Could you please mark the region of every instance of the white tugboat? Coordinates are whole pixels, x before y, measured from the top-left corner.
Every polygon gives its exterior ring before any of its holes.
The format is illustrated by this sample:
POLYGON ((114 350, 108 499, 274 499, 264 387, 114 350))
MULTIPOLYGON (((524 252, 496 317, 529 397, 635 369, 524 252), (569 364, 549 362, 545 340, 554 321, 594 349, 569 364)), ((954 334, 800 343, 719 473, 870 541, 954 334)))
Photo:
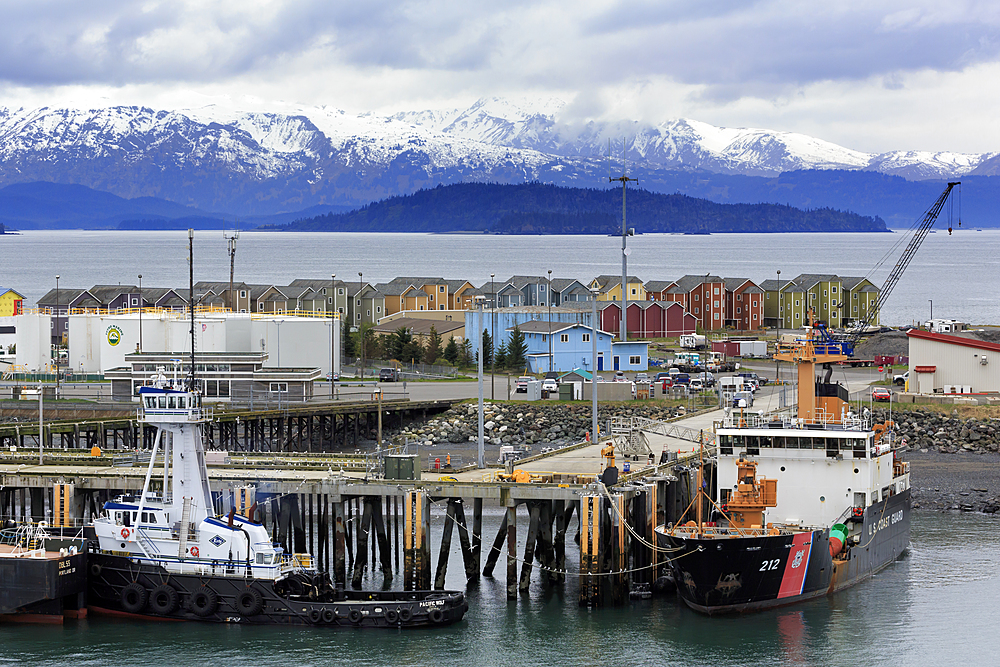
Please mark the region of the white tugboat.
POLYGON ((266 529, 251 516, 214 515, 200 425, 211 418, 197 393, 165 387, 140 388, 140 421, 158 427, 141 495, 137 497, 121 497, 104 505, 104 514, 92 523, 98 540, 90 555, 89 605, 94 611, 208 621, 259 624, 301 624, 367 627, 404 627, 447 624, 461 620, 468 606, 463 593, 435 591, 401 592, 346 591, 333 587, 327 574, 314 570, 307 559, 301 560, 272 543, 266 529), (163 452, 163 493, 149 492, 159 451, 163 452))

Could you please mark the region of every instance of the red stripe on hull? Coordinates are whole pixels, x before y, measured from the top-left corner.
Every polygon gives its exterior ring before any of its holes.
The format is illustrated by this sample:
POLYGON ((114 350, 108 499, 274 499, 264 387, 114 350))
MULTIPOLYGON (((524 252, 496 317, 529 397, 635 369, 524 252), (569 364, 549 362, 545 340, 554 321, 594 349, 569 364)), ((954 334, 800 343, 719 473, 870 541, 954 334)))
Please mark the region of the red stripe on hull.
POLYGON ((802 595, 806 573, 808 569, 812 543, 815 533, 810 532, 795 533, 788 557, 786 561, 781 584, 777 597, 779 599, 802 595))

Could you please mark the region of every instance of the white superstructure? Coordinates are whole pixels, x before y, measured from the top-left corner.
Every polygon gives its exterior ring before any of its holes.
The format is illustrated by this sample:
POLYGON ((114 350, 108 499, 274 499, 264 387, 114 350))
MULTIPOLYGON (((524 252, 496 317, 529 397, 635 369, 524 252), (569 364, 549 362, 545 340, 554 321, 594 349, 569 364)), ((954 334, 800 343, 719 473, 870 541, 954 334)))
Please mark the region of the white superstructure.
POLYGON ((105 504, 105 514, 93 522, 102 552, 126 553, 136 562, 160 565, 169 572, 276 579, 295 568, 292 560, 284 555, 282 549, 273 545, 265 528, 250 518, 234 514, 218 517, 214 512, 201 436, 201 423, 212 419, 211 413, 203 408, 200 395, 167 387, 146 387, 140 390, 140 420, 158 428, 142 492, 137 499, 124 497, 105 504), (150 492, 157 455, 163 451, 163 492, 150 492))

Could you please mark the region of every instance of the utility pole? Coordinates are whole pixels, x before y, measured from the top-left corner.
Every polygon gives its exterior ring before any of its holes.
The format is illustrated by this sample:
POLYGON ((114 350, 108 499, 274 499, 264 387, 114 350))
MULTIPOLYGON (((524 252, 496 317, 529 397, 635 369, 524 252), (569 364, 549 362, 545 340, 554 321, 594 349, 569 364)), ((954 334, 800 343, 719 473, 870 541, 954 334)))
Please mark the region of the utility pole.
POLYGON ((224 231, 224 237, 227 241, 230 260, 229 303, 231 312, 236 312, 236 301, 234 293, 234 263, 236 251, 236 242, 239 237, 239 231, 237 227, 232 234, 228 234, 224 231))
MULTIPOLYGON (((638 179, 627 177, 624 155, 624 138, 623 140, 623 171, 621 177, 609 177, 609 182, 621 181, 622 187, 622 270, 621 293, 621 303, 620 338, 623 343, 627 340, 627 265, 627 258, 630 252, 627 246, 627 237, 635 232, 626 227, 626 183, 631 182, 638 183, 638 179)), ((610 158, 610 139, 609 141, 609 160, 610 158)))

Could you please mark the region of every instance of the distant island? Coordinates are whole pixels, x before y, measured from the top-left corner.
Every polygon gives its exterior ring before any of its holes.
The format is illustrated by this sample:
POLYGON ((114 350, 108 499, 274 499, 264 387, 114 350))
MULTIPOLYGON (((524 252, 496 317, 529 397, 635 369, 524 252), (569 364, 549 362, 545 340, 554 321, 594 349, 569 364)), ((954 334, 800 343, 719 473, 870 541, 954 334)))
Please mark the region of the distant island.
MULTIPOLYGON (((296 220, 288 224, 262 226, 261 230, 344 232, 478 232, 502 234, 621 234, 622 188, 595 189, 571 188, 532 182, 523 184, 464 183, 424 189, 409 195, 391 197, 349 212, 328 214, 296 220)), ((721 204, 680 194, 666 195, 630 187, 626 197, 627 225, 640 233, 685 233, 690 234, 808 232, 888 232, 883 219, 827 208, 805 210, 778 204, 721 204)))

